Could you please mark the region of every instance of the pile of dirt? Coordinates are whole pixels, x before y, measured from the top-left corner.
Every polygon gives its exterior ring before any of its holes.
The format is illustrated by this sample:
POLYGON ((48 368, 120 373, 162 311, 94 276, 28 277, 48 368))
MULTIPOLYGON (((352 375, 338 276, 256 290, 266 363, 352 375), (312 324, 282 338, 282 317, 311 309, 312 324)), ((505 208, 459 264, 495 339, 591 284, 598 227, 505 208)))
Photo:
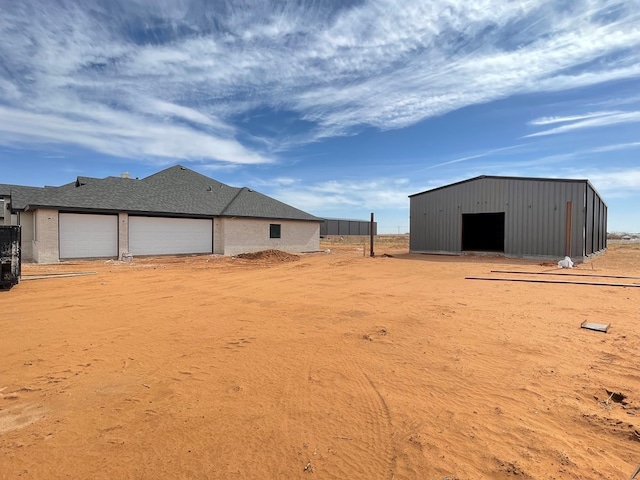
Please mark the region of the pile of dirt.
POLYGON ((270 249, 257 252, 239 254, 235 257, 247 260, 264 260, 278 262, 283 262, 296 261, 300 259, 300 255, 291 254, 278 250, 274 249, 270 249))

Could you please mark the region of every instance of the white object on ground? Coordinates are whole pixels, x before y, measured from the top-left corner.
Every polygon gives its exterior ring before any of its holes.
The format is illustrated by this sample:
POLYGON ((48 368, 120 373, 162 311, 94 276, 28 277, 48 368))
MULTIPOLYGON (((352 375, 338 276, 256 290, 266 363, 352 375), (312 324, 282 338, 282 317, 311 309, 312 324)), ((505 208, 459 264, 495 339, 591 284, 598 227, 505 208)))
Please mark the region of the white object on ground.
POLYGON ((570 258, 571 257, 566 256, 564 259, 559 261, 558 264, 558 268, 562 269, 563 268, 573 268, 574 264, 570 258))

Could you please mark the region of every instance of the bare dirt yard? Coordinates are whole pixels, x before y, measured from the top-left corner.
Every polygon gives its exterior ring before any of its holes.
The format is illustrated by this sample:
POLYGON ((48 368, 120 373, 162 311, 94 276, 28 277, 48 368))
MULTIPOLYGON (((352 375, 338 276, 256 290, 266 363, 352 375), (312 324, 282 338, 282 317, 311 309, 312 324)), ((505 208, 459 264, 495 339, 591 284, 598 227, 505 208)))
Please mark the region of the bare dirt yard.
POLYGON ((558 271, 552 264, 495 257, 445 257, 407 254, 406 245, 378 244, 375 258, 363 257, 363 245, 322 245, 332 251, 295 257, 276 253, 234 259, 209 256, 136 259, 130 264, 113 261, 73 262, 54 266, 24 265, 22 283, 0 296, 0 479, 315 479, 629 479, 640 461, 640 288, 629 287, 465 280, 465 275, 636 284, 640 279, 490 273, 495 270, 640 277, 640 245, 612 245, 607 253, 575 269, 558 271), (33 276, 67 272, 98 272, 94 275, 35 280, 33 276), (607 334, 579 328, 583 320, 612 325, 607 334))

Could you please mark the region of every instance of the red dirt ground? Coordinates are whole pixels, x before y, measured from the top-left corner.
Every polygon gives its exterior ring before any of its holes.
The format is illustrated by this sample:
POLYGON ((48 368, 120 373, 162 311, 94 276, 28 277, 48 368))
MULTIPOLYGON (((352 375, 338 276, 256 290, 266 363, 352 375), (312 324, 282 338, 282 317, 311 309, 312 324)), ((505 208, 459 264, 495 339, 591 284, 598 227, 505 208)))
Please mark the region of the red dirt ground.
MULTIPOLYGON (((465 280, 465 275, 494 276, 492 269, 640 276, 640 245, 615 245, 591 262, 568 272, 534 262, 491 257, 442 257, 406 254, 406 247, 378 246, 376 258, 363 257, 362 245, 322 245, 332 252, 304 255, 297 261, 282 261, 280 254, 251 259, 204 256, 67 263, 53 266, 25 265, 23 282, 0 296, 0 478, 155 479, 493 479, 628 479, 640 461, 640 288, 547 284, 465 280), (97 271, 95 275, 27 281, 29 274, 97 271), (583 320, 612 324, 607 334, 578 328, 583 320)), ((592 277, 558 278, 633 284, 640 279, 608 279, 592 277)), ((552 279, 555 277, 500 274, 514 278, 552 279)))

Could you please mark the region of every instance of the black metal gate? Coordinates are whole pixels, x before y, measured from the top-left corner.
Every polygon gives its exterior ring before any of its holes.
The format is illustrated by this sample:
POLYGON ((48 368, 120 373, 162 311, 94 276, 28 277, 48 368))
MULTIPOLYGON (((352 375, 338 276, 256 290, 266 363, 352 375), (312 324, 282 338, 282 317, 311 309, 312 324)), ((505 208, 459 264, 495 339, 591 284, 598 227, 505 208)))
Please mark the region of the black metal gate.
POLYGON ((21 253, 20 249, 21 243, 21 226, 0 226, 0 289, 10 289, 19 282, 21 271, 21 253))

